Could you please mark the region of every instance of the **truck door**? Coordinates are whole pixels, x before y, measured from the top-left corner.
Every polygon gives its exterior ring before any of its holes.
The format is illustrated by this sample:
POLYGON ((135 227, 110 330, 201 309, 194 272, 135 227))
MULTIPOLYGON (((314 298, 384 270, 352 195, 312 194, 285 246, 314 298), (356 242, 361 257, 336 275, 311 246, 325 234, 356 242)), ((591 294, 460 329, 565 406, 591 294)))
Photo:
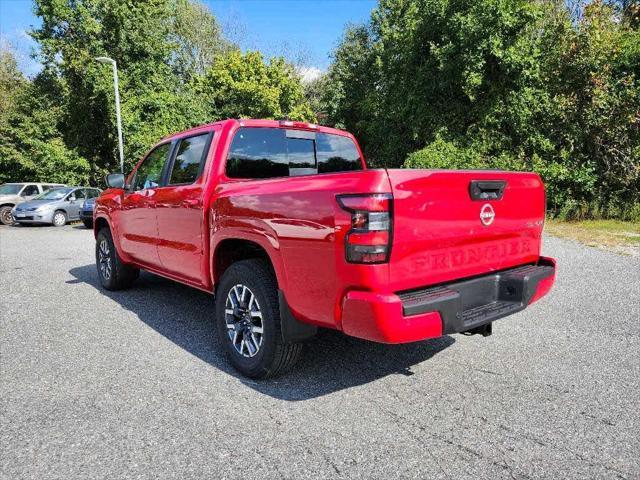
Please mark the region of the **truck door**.
POLYGON ((205 181, 203 173, 214 132, 207 131, 176 140, 174 151, 167 170, 166 185, 157 189, 155 198, 158 229, 158 252, 163 268, 170 273, 201 284, 204 278, 203 266, 204 244, 203 232, 206 221, 203 203, 205 181))
POLYGON ((158 234, 156 212, 155 208, 156 202, 155 198, 157 189, 161 184, 163 171, 171 149, 171 143, 166 143, 158 146, 150 152, 135 172, 129 189, 125 192, 119 216, 119 226, 121 234, 121 247, 124 252, 139 262, 153 266, 160 267, 157 245, 158 241, 158 234))

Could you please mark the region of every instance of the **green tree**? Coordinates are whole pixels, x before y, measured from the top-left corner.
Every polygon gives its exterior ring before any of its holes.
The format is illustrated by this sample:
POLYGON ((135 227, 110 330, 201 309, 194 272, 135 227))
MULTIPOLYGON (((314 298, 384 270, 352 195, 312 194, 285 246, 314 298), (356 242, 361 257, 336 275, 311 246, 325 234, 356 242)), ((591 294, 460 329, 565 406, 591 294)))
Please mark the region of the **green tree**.
POLYGON ((217 55, 238 48, 224 38, 220 25, 206 5, 188 0, 176 0, 175 13, 172 40, 175 44, 174 51, 172 55, 172 63, 175 67, 179 77, 188 80, 197 75, 202 75, 212 66, 217 55))
MULTIPOLYGON (((84 184, 88 181, 90 169, 89 163, 74 150, 67 147, 59 131, 59 120, 61 116, 61 107, 57 100, 59 96, 56 80, 44 74, 32 82, 21 79, 10 91, 11 104, 3 106, 0 122, 0 182, 13 181, 42 181, 75 184, 84 184)), ((0 82, 0 90, 7 91, 7 84, 4 75, 0 82)), ((14 63, 12 58, 4 56, 0 70, 4 70, 6 58, 9 64, 14 63)))
POLYGON ((0 42, 0 124, 5 121, 6 115, 11 111, 15 104, 15 96, 25 84, 26 80, 18 68, 15 56, 8 46, 0 42))
POLYGON ((211 67, 202 78, 197 80, 195 87, 198 96, 207 106, 209 116, 216 119, 245 117, 262 118, 289 118, 297 120, 313 120, 314 116, 310 106, 305 99, 302 84, 292 65, 288 64, 281 58, 273 58, 266 64, 260 52, 248 52, 244 54, 238 51, 231 51, 217 57, 211 67))
POLYGON ((59 80, 61 107, 59 125, 66 145, 90 162, 93 182, 101 182, 104 173, 117 168, 117 142, 111 69, 96 62, 94 57, 107 55, 118 63, 124 136, 126 169, 130 168, 156 141, 170 133, 228 116, 289 116, 308 119, 310 110, 303 98, 301 86, 290 65, 278 58, 265 63, 259 54, 243 55, 223 37, 216 19, 204 5, 188 0, 147 0, 139 1, 101 0, 36 0, 36 14, 42 18, 42 26, 32 33, 41 48, 40 58, 47 73, 59 80))
POLYGON ((640 202, 639 167, 639 58, 640 41, 632 12, 624 2, 593 2, 573 18, 565 2, 518 0, 380 0, 367 25, 348 27, 327 75, 331 80, 324 90, 324 108, 328 113, 329 121, 355 132, 363 142, 366 155, 379 166, 416 166, 460 167, 460 159, 494 168, 526 169, 539 171, 547 183, 551 208, 569 215, 597 214, 623 216, 624 205, 640 202))

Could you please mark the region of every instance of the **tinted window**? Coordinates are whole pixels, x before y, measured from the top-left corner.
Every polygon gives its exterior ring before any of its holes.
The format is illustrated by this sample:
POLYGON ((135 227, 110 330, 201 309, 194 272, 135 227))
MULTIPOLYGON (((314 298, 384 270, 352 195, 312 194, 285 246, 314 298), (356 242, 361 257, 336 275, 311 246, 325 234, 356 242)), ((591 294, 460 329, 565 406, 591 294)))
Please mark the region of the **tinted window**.
POLYGON ((160 183, 164 164, 170 148, 170 144, 163 144, 154 149, 146 158, 137 170, 133 184, 133 190, 139 190, 158 187, 160 183))
POLYGON ((14 195, 19 193, 21 188, 22 188, 22 185, 14 184, 3 184, 0 188, 0 195, 14 195))
POLYGON ((78 200, 83 200, 85 197, 85 191, 81 189, 77 189, 79 190, 75 190, 71 195, 71 197, 76 196, 74 197, 78 200))
POLYGON ((362 164, 359 153, 353 141, 347 137, 322 133, 318 133, 316 137, 316 144, 318 167, 318 173, 328 173, 362 169, 362 164))
POLYGON ((289 175, 306 175, 316 173, 315 150, 313 139, 287 138, 287 149, 289 168, 289 175))
POLYGON ((363 169, 359 154, 353 141, 347 137, 329 134, 272 128, 241 128, 234 137, 227 160, 226 173, 230 178, 265 178, 338 172, 363 169))
POLYGON ((95 189, 90 189, 88 190, 87 191, 87 198, 96 198, 100 195, 100 191, 95 189))
POLYGON ((180 140, 169 183, 172 184, 189 184, 194 182, 198 177, 201 169, 201 165, 205 160, 205 150, 209 137, 209 133, 180 140))
POLYGON ((285 130, 265 128, 241 128, 234 137, 227 160, 226 172, 229 177, 236 178, 264 178, 289 176, 289 167, 287 158, 285 130))
POLYGON ((40 193, 37 186, 35 185, 27 185, 22 191, 20 195, 24 197, 32 196, 36 195, 40 193))

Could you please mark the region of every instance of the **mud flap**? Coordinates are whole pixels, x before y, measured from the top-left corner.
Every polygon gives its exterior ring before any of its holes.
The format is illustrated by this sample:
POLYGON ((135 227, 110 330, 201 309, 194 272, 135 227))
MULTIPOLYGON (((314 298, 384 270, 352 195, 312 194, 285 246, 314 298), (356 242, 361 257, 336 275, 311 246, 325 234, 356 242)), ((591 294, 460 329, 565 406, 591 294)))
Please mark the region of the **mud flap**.
POLYGON ((317 327, 312 325, 301 322, 295 318, 290 309, 284 295, 283 291, 279 289, 278 292, 279 306, 281 321, 281 330, 284 343, 294 343, 306 340, 314 336, 317 332, 317 327))

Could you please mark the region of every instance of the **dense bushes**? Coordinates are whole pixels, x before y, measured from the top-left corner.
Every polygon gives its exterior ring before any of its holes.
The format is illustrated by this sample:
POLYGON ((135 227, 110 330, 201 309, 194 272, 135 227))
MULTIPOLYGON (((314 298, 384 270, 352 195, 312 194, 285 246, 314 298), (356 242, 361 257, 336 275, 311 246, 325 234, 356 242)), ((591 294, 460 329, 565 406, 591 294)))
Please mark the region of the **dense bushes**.
POLYGON ((640 219, 640 34, 637 21, 640 11, 636 4, 592 2, 577 17, 571 17, 566 2, 478 0, 381 0, 368 25, 349 28, 336 52, 335 59, 324 82, 323 108, 330 121, 354 131, 363 142, 366 154, 377 166, 392 166, 452 168, 499 168, 538 171, 547 183, 550 210, 555 214, 571 218, 594 216, 640 219))

